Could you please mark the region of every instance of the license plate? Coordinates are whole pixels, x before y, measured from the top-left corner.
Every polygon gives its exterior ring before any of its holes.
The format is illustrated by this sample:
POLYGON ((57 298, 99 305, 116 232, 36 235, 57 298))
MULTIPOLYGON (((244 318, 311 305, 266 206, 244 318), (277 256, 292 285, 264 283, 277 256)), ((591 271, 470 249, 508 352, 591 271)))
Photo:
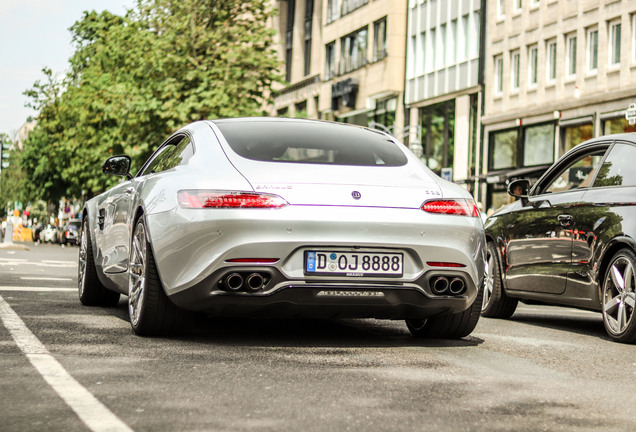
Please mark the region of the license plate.
POLYGON ((354 277, 375 276, 383 276, 398 277, 403 275, 403 253, 348 252, 313 251, 305 251, 305 273, 316 275, 338 275, 354 277))

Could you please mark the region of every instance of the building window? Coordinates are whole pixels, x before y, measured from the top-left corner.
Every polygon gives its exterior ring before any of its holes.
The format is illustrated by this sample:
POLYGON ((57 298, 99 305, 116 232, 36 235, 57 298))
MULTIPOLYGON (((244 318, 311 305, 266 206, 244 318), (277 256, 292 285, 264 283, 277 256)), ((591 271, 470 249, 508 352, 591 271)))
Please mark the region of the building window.
POLYGON ((469 40, 468 15, 464 15, 461 20, 461 23, 458 30, 458 40, 460 45, 458 46, 459 56, 458 61, 461 62, 465 61, 468 57, 469 46, 470 46, 469 40))
POLYGON ((335 41, 326 45, 326 56, 325 75, 325 79, 328 80, 336 76, 336 46, 335 41))
POLYGON ((454 153, 455 104, 453 99, 448 101, 425 107, 420 109, 420 124, 422 132, 421 139, 422 147, 422 154, 421 158, 428 167, 439 175, 442 169, 453 165, 454 153))
POLYGON ((546 77, 548 82, 553 82, 556 80, 557 58, 557 46, 556 41, 551 41, 547 43, 546 55, 547 53, 546 65, 546 69, 547 75, 546 77))
POLYGON ((392 97, 385 99, 377 100, 375 108, 368 116, 369 118, 369 126, 373 122, 376 128, 393 133, 396 116, 397 102, 397 97, 392 97))
POLYGON ((582 124, 564 127, 560 128, 562 132, 563 136, 563 141, 562 146, 563 154, 579 144, 588 140, 594 137, 593 123, 585 123, 582 124))
POLYGON ((520 13, 522 9, 522 0, 513 0, 513 12, 516 13, 520 13))
POLYGON ((632 62, 636 64, 636 13, 632 18, 632 62))
POLYGON ((518 92, 520 84, 520 53, 521 52, 517 51, 511 54, 511 89, 518 92))
POLYGON ((609 53, 609 62, 610 66, 619 66, 621 59, 621 25, 620 20, 616 22, 610 23, 609 40, 609 45, 608 49, 609 53))
POLYGON ((538 46, 534 46, 529 48, 528 59, 529 65, 528 63, 529 69, 529 86, 534 88, 537 84, 538 80, 538 46))
POLYGON ((288 0, 287 7, 287 23, 286 27, 285 50, 285 78, 287 82, 291 82, 292 68, 293 43, 294 31, 295 1, 296 0, 288 0))
POLYGON ((446 24, 442 24, 439 29, 436 35, 435 56, 436 60, 435 69, 442 69, 445 65, 445 55, 446 51, 445 48, 446 28, 446 24))
POLYGON ((454 65, 457 61, 458 48, 457 33, 457 20, 452 20, 450 30, 447 35, 448 39, 450 39, 447 44, 447 46, 450 51, 450 56, 449 63, 454 65))
POLYGON ((370 1, 368 0, 342 0, 341 5, 341 12, 340 16, 343 16, 365 5, 370 1))
POLYGON ((517 165, 518 130, 517 128, 513 129, 495 132, 490 135, 491 138, 490 151, 491 158, 490 163, 490 170, 495 170, 511 168, 515 168, 517 165))
POLYGON ((530 126, 524 128, 524 143, 523 166, 532 166, 552 163, 554 159, 555 125, 554 123, 530 126))
POLYGON ((470 35, 469 40, 471 43, 469 44, 470 48, 468 54, 472 58, 477 58, 479 55, 479 46, 481 27, 480 28, 481 22, 481 16, 479 12, 475 12, 472 16, 472 25, 470 29, 470 35))
POLYGON ((334 21, 338 18, 338 0, 328 0, 327 3, 327 16, 326 23, 330 23, 334 21))
POLYGON ((505 4, 506 0, 497 0, 497 17, 498 19, 502 19, 505 18, 505 4))
POLYGON ((573 77, 576 75, 577 57, 577 36, 568 36, 566 40, 567 50, 566 65, 567 77, 573 77))
POLYGON ((540 4, 540 0, 530 0, 530 6, 533 8, 535 8, 539 6, 540 4))
POLYGON ((587 37, 587 71, 590 73, 595 73, 598 68, 598 29, 594 29, 588 30, 587 37))
POLYGON ((503 92, 503 56, 499 56, 495 58, 495 95, 501 95, 503 92))
POLYGON ((367 49, 368 31, 366 27, 341 39, 341 54, 340 65, 341 73, 347 73, 359 68, 367 64, 367 49))
POLYGON ((309 75, 311 68, 311 52, 312 38, 313 16, 313 0, 306 0, 305 18, 304 29, 305 33, 304 38, 304 76, 309 75))
POLYGON ((436 28, 433 28, 426 33, 426 47, 425 49, 428 54, 426 58, 425 72, 430 72, 434 70, 436 61, 435 57, 436 53, 435 47, 436 33, 436 28))
POLYGON ((387 21, 386 17, 374 23, 374 36, 373 57, 373 61, 377 61, 383 59, 387 56, 387 21))
POLYGON ((603 134, 605 135, 623 133, 629 133, 636 132, 636 125, 630 125, 624 116, 619 117, 608 119, 603 121, 603 134))

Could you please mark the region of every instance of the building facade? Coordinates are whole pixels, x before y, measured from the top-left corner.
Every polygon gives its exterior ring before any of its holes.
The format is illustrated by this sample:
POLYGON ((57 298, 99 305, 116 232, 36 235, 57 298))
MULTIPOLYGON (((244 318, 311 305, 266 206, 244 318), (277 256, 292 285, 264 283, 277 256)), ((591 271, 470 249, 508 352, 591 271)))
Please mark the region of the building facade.
POLYGON ((279 15, 273 20, 278 32, 280 53, 285 65, 285 73, 288 84, 277 92, 271 114, 281 116, 291 116, 326 119, 382 129, 398 137, 404 126, 403 102, 406 32, 406 20, 407 0, 287 0, 278 2, 279 15))
POLYGON ((410 0, 408 6, 407 56, 406 65, 405 103, 408 120, 408 146, 435 172, 450 180, 472 185, 466 181, 475 175, 479 153, 479 113, 482 72, 480 58, 482 44, 482 0, 410 0))
POLYGON ((553 162, 569 149, 590 138, 607 134, 636 130, 625 118, 627 107, 636 101, 636 2, 632 0, 488 0, 485 75, 485 110, 483 118, 483 162, 479 198, 490 208, 496 209, 507 202, 506 184, 516 177, 536 178, 553 162))
POLYGON ((276 31, 275 42, 278 48, 279 56, 284 65, 284 78, 287 84, 276 89, 273 105, 270 110, 270 116, 284 116, 319 119, 319 98, 323 67, 322 48, 323 0, 286 0, 273 2, 279 13, 273 17, 273 26, 276 31))

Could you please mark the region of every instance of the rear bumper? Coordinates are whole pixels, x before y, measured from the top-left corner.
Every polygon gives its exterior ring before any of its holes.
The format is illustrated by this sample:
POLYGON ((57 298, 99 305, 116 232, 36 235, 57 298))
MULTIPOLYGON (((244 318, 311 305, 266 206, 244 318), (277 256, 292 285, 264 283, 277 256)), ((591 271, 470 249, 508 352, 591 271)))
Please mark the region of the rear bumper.
POLYGON ((269 284, 262 291, 254 293, 246 292, 226 292, 219 289, 220 280, 231 271, 256 271, 257 269, 243 268, 225 269, 216 273, 205 281, 190 288, 171 295, 170 299, 178 306, 190 310, 202 311, 219 316, 288 317, 325 318, 367 318, 392 319, 425 318, 442 314, 462 312, 471 306, 477 295, 477 286, 467 274, 462 272, 445 273, 449 276, 462 278, 466 283, 466 291, 460 295, 434 295, 430 288, 430 279, 436 277, 440 272, 430 272, 413 283, 386 283, 296 280, 281 280, 282 275, 274 269, 260 268, 258 271, 265 272, 271 271, 273 276, 269 284))

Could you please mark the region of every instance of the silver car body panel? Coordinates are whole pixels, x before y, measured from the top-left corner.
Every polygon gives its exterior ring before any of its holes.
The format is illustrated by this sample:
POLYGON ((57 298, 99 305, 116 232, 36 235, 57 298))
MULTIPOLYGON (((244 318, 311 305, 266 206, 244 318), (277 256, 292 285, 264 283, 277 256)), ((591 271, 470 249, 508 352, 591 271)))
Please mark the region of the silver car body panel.
MULTIPOLYGON (((428 199, 472 199, 469 193, 459 186, 438 178, 403 146, 399 145, 409 161, 406 165, 393 167, 343 166, 253 161, 244 158, 233 152, 214 122, 202 121, 188 126, 175 134, 188 134, 194 146, 195 154, 188 162, 166 171, 133 177, 87 202, 85 212, 93 238, 95 262, 100 279, 109 288, 127 294, 131 234, 138 214, 144 217, 159 276, 168 296, 179 305, 191 309, 205 308, 217 296, 228 296, 213 283, 225 269, 261 268, 253 264, 227 263, 232 258, 278 258, 277 262, 262 267, 283 275, 256 295, 263 296, 294 287, 319 285, 374 289, 388 283, 391 287, 416 290, 426 298, 433 298, 421 278, 435 270, 426 261, 446 261, 463 265, 461 269, 447 269, 448 274, 458 273, 466 278, 470 289, 457 301, 457 310, 467 309, 474 299, 484 271, 484 236, 481 218, 427 213, 420 208, 428 199), (404 253, 403 278, 341 276, 337 277, 305 276, 304 271, 304 251, 311 250, 398 251, 404 253), (278 209, 192 209, 178 206, 177 192, 186 189, 263 192, 279 195, 290 204, 278 209), (197 287, 197 294, 185 301, 189 289, 197 287)), ((237 297, 255 294, 236 293, 237 297)))

